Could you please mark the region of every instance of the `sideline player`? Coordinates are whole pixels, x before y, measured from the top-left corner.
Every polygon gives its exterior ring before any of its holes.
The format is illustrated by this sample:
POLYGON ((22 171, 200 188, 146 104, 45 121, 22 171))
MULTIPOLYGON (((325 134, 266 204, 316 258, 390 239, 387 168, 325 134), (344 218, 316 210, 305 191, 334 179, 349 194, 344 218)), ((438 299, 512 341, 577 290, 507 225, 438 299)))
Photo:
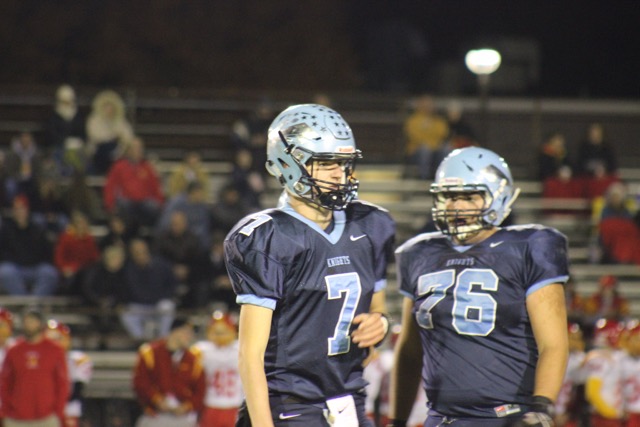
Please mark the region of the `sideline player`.
POLYGON ((93 362, 87 354, 78 350, 71 350, 71 331, 68 326, 55 320, 48 320, 45 332, 45 336, 53 341, 58 342, 66 352, 68 372, 71 388, 71 392, 64 411, 65 422, 64 427, 79 427, 82 414, 83 388, 90 382, 93 375, 93 362))
POLYGON ((401 334, 398 345, 392 380, 391 415, 393 426, 404 426, 413 403, 421 371, 429 408, 426 426, 485 427, 520 425, 551 426, 554 401, 561 387, 567 361, 567 325, 563 285, 569 278, 566 238, 556 230, 538 225, 515 226, 500 228, 518 194, 506 161, 493 152, 484 148, 471 147, 452 151, 439 165, 431 190, 434 200, 432 215, 439 232, 418 235, 396 250, 399 288, 404 297, 401 334))
POLYGON ((238 370, 238 346, 236 321, 228 314, 216 310, 211 317, 207 331, 206 340, 199 341, 192 347, 200 359, 205 372, 206 380, 206 390, 204 400, 204 408, 199 420, 199 427, 234 427, 238 411, 243 399, 240 376, 238 370))
POLYGON ((350 128, 338 112, 315 103, 291 106, 279 114, 269 128, 267 147, 267 169, 286 190, 278 209, 270 209, 244 218, 231 231, 225 241, 225 254, 230 277, 241 307, 239 329, 240 354, 239 365, 247 404, 240 412, 238 425, 256 426, 327 426, 368 426, 364 405, 363 363, 371 347, 381 341, 388 330, 384 293, 387 264, 392 259, 395 224, 387 212, 375 206, 356 200, 358 183, 353 174, 356 159, 361 157, 350 128))

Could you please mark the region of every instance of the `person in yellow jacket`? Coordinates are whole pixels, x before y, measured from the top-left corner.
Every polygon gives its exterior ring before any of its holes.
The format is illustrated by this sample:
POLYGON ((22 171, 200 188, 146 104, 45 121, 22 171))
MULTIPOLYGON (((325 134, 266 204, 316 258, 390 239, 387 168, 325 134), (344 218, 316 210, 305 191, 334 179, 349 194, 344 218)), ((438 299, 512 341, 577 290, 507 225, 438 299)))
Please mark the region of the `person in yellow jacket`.
POLYGON ((436 168, 449 151, 446 144, 446 139, 449 133, 449 126, 447 120, 436 113, 432 96, 424 95, 416 100, 414 104, 414 111, 406 120, 404 124, 404 131, 406 142, 405 152, 409 163, 417 168, 417 177, 421 179, 432 179, 436 168))

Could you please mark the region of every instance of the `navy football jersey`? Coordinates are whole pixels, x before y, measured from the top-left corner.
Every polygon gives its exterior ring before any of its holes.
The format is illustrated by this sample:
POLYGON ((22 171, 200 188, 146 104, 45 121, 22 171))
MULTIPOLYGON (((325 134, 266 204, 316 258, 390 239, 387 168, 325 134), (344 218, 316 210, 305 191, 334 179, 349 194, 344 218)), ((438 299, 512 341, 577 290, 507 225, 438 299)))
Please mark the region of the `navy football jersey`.
POLYGON ((569 279, 566 237, 556 230, 536 225, 507 227, 499 230, 483 242, 471 246, 455 247, 449 238, 438 232, 419 235, 403 244, 396 252, 396 259, 400 292, 414 300, 413 311, 419 330, 424 355, 422 376, 430 408, 444 415, 463 417, 498 417, 520 414, 528 407, 533 391, 538 352, 525 304, 526 296, 551 283, 564 283, 569 279))
POLYGON ((225 258, 238 303, 259 305, 274 310, 270 335, 265 356, 265 369, 270 393, 290 395, 311 401, 322 401, 327 398, 357 391, 367 385, 362 376, 362 363, 367 351, 351 343, 352 319, 359 314, 368 312, 373 294, 386 286, 386 266, 393 258, 395 224, 386 211, 362 202, 352 202, 346 210, 334 212, 334 226, 330 234, 286 205, 279 209, 270 209, 244 218, 230 232, 225 241, 225 258))

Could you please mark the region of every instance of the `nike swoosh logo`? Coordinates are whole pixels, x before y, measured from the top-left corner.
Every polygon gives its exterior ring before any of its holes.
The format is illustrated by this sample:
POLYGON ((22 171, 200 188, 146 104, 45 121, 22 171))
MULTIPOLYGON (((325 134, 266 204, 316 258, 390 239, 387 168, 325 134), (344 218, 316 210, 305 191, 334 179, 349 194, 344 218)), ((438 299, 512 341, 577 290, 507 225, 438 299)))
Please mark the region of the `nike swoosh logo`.
POLYGON ((302 415, 303 414, 288 414, 280 413, 279 415, 279 419, 282 420, 284 420, 298 417, 302 415))
POLYGON ((350 240, 352 241, 356 241, 365 237, 366 237, 366 234, 362 234, 364 235, 356 236, 350 235, 350 240))
POLYGON ((490 247, 493 248, 498 246, 504 242, 502 241, 498 241, 500 242, 496 242, 490 243, 490 247))

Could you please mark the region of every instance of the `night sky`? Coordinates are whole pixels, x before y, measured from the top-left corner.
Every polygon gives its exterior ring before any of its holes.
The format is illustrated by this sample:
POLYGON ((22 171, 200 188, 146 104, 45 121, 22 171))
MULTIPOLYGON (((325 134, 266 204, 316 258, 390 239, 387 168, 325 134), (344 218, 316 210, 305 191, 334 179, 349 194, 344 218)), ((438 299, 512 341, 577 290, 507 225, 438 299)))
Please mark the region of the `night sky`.
MULTIPOLYGON (((362 89, 413 92, 471 91, 469 81, 473 78, 462 64, 467 48, 516 40, 536 47, 538 54, 537 74, 520 90, 505 95, 528 96, 640 99, 640 3, 630 0, 509 0, 125 0, 3 0, 0 4, 0 84, 55 84, 64 81, 80 85, 190 86, 195 87, 318 90, 362 89)), ((503 56, 505 63, 515 62, 503 56)))

